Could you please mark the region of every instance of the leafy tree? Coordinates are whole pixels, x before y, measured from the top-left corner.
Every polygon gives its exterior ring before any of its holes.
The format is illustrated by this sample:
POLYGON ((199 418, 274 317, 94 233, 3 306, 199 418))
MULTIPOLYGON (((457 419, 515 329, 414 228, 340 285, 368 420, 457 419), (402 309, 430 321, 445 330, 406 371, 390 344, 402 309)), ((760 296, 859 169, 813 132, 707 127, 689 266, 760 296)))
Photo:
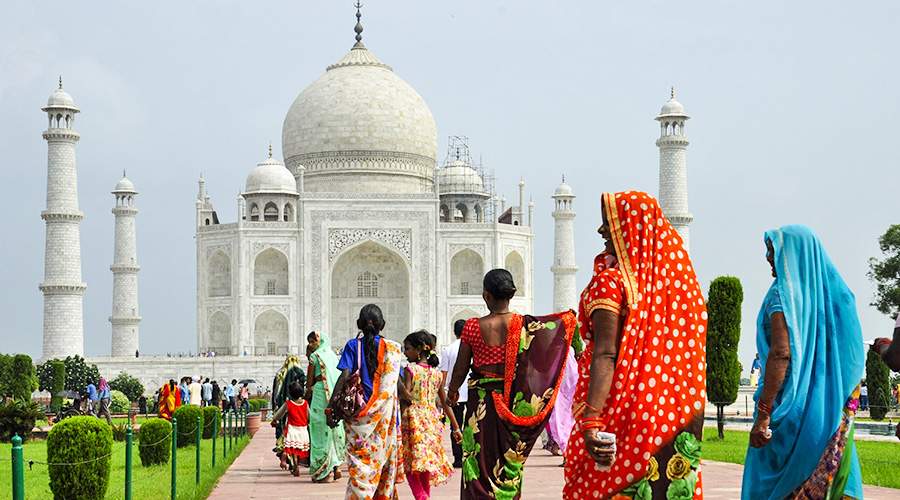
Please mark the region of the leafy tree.
POLYGON ((110 388, 121 392, 132 402, 136 402, 144 392, 144 387, 137 378, 130 375, 126 372, 122 371, 118 376, 109 382, 110 388))
POLYGON ((99 370, 95 364, 88 366, 85 361, 81 356, 76 355, 68 356, 64 361, 66 370, 65 389, 72 390, 82 393, 86 392, 86 388, 89 383, 97 384, 99 380, 100 376, 99 370))
POLYGON ((51 411, 59 411, 63 398, 55 394, 65 389, 65 380, 66 370, 64 362, 54 359, 44 364, 49 364, 51 375, 50 379, 51 407, 51 411))
POLYGON ((892 393, 889 380, 890 370, 884 362, 881 355, 870 349, 868 351, 866 363, 866 379, 868 390, 868 398, 870 409, 870 415, 873 420, 883 420, 888 411, 892 393))
POLYGON ((740 338, 741 306, 743 298, 742 287, 739 278, 724 276, 711 281, 707 303, 708 317, 707 340, 707 390, 709 401, 717 406, 718 433, 720 441, 724 439, 724 407, 736 401, 741 373, 741 366, 738 360, 737 351, 740 338))
POLYGON ((36 375, 36 370, 29 355, 21 354, 15 355, 0 355, 0 396, 26 402, 30 401, 32 393, 38 389, 38 381, 36 375))
POLYGON ((869 258, 870 271, 866 274, 876 286, 875 300, 869 305, 876 307, 878 311, 895 318, 900 310, 900 225, 892 225, 878 240, 880 249, 884 256, 883 261, 875 258, 869 258))

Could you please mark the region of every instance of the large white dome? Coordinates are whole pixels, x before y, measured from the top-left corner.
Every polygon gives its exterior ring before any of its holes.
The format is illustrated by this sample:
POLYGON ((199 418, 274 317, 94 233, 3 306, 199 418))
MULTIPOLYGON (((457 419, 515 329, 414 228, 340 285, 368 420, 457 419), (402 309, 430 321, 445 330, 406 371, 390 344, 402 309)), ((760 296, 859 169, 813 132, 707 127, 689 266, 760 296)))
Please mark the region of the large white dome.
POLYGON ((309 191, 330 192, 401 192, 410 193, 433 192, 433 177, 437 151, 437 132, 435 122, 427 103, 416 91, 358 42, 349 53, 300 93, 288 112, 283 125, 282 148, 287 168, 296 173, 300 164, 304 167, 304 188, 309 191))

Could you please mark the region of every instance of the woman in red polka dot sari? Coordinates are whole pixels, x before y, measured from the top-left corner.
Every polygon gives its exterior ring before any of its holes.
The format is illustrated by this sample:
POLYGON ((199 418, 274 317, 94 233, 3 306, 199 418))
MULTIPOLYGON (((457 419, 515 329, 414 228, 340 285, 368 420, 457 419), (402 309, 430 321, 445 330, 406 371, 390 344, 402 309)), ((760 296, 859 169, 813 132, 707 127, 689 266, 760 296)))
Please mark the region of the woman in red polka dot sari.
POLYGON ((573 413, 577 421, 566 450, 565 484, 563 494, 565 499, 701 499, 700 452, 705 394, 705 344, 707 317, 704 299, 682 240, 662 213, 655 199, 643 192, 604 193, 602 197, 603 224, 598 232, 606 239, 605 251, 596 257, 593 277, 580 298, 579 329, 587 345, 579 363, 579 380, 573 400, 573 413))

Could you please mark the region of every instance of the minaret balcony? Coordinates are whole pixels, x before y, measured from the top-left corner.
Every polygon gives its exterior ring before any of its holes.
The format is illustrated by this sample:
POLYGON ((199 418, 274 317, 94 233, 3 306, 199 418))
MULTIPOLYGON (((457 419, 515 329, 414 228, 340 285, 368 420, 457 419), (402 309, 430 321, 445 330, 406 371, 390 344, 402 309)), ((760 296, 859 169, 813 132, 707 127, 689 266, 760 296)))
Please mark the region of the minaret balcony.
POLYGON ((685 136, 669 135, 671 136, 665 136, 657 139, 656 144, 657 147, 687 147, 690 143, 689 139, 685 136))
POLYGON ((567 266, 563 265, 559 265, 555 266, 551 266, 550 269, 552 273, 575 273, 578 271, 579 267, 576 265, 567 266))
POLYGON ((678 215, 666 216, 670 223, 674 225, 681 224, 690 224, 693 219, 693 214, 684 214, 682 215, 678 215))
POLYGON ((109 266, 112 272, 132 272, 136 273, 141 269, 139 265, 123 265, 125 264, 119 265, 114 264, 109 266))
POLYGON ((142 317, 138 316, 133 316, 119 317, 109 316, 108 319, 112 324, 136 324, 141 323, 142 317))
POLYGON ((72 284, 59 284, 41 283, 38 288, 46 295, 73 295, 80 294, 85 291, 87 287, 86 283, 72 284))
POLYGON ((41 212, 41 218, 48 222, 78 222, 82 221, 84 217, 82 211, 66 212, 45 211, 47 210, 41 212))
POLYGON ((77 142, 81 137, 79 133, 72 129, 62 128, 50 128, 42 133, 42 137, 46 140, 67 140, 77 142))

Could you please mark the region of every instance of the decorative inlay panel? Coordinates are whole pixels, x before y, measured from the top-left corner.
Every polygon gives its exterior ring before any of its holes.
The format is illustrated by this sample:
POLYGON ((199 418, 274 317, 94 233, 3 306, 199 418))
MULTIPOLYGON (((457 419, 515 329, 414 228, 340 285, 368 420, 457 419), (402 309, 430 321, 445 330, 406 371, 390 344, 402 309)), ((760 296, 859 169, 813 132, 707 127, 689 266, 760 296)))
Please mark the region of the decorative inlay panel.
POLYGON ((252 254, 254 257, 263 251, 267 249, 272 248, 277 250, 281 252, 286 256, 288 256, 289 247, 290 247, 289 243, 264 243, 254 242, 252 246, 252 254))
POLYGON ((411 263, 412 256, 411 245, 411 230, 407 229, 329 229, 328 254, 330 264, 343 248, 350 246, 362 240, 369 239, 382 243, 396 250, 406 258, 407 262, 411 263))
POLYGON ((449 245, 449 255, 451 258, 458 252, 464 249, 471 249, 480 256, 484 257, 485 253, 485 246, 482 244, 458 244, 454 243, 449 245))
POLYGON ((232 244, 219 244, 217 245, 210 245, 205 248, 205 257, 208 262, 211 255, 217 251, 223 251, 230 260, 232 252, 232 244))
POLYGON ((254 319, 264 312, 269 310, 273 310, 283 314, 286 318, 290 317, 290 305, 277 305, 257 304, 252 305, 252 310, 251 317, 254 319))

